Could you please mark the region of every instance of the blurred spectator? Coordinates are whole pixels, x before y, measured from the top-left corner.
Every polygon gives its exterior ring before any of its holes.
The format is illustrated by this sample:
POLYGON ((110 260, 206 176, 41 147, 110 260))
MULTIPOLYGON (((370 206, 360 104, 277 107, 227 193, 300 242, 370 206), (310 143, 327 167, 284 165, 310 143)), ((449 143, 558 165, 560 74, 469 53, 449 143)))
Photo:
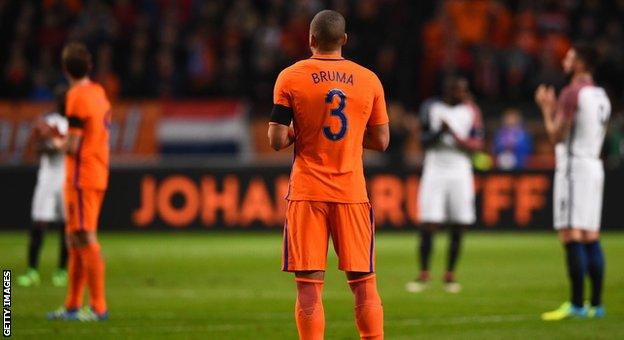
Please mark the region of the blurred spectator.
POLYGON ((415 134, 418 129, 418 120, 415 115, 409 114, 401 103, 392 101, 388 104, 388 113, 390 121, 390 132, 391 138, 390 143, 386 152, 387 158, 390 166, 402 166, 405 161, 405 156, 407 143, 410 136, 415 134))
POLYGON ((23 53, 19 47, 14 45, 14 49, 11 49, 9 58, 4 70, 4 75, 5 91, 2 93, 6 93, 10 96, 15 97, 22 97, 27 94, 30 87, 29 80, 29 65, 27 64, 27 60, 24 56, 23 53))
POLYGON ((191 93, 201 93, 210 86, 212 85, 216 78, 216 64, 217 62, 214 49, 214 43, 206 29, 200 29, 189 37, 187 43, 187 70, 189 74, 189 84, 191 93))
POLYGON ((453 31, 453 34, 457 36, 462 44, 469 45, 484 43, 487 37, 489 26, 488 0, 451 0, 445 2, 444 12, 450 22, 450 26, 453 31))
POLYGON ((496 166, 501 169, 508 170, 522 169, 526 167, 528 157, 531 153, 532 143, 530 135, 523 125, 523 120, 521 112, 518 109, 512 108, 506 110, 503 114, 501 127, 495 133, 494 145, 493 145, 496 162, 496 166))
POLYGON ((51 100, 55 97, 47 84, 47 80, 44 74, 40 71, 36 71, 33 76, 33 82, 32 89, 29 95, 29 99, 36 101, 47 101, 51 100))
POLYGON ((103 86, 110 100, 116 100, 120 92, 120 83, 119 78, 113 69, 113 52, 112 47, 108 44, 102 44, 99 48, 96 59, 95 79, 103 86))

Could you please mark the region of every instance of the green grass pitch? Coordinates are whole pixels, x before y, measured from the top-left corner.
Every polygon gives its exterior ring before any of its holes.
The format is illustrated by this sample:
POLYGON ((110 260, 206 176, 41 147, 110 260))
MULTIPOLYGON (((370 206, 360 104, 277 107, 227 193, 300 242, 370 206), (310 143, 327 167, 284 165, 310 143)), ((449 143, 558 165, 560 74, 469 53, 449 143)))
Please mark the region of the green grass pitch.
MULTIPOLYGON (((13 334, 15 338, 186 338, 209 339, 295 339, 296 335, 293 314, 295 291, 291 275, 280 272, 281 235, 270 233, 138 233, 102 233, 101 240, 107 264, 107 291, 110 313, 110 321, 93 324, 46 321, 44 313, 61 305, 66 291, 51 286, 49 279, 57 260, 57 235, 48 234, 42 260, 42 286, 32 288, 13 287, 13 334)), ((434 282, 428 292, 414 295, 404 291, 404 283, 415 276, 414 233, 379 233, 377 238, 378 282, 385 309, 386 339, 550 339, 593 338, 611 339, 624 338, 624 233, 606 233, 603 240, 607 261, 607 276, 605 294, 607 317, 601 320, 571 320, 546 324, 539 320, 539 313, 556 307, 567 298, 568 292, 563 263, 563 253, 554 233, 474 233, 468 235, 457 274, 465 289, 458 295, 443 293, 440 279, 446 255, 446 234, 436 238, 433 271, 434 282)), ((336 270, 336 259, 331 249, 324 294, 327 339, 357 339, 357 333, 353 319, 352 297, 343 274, 336 270)), ((26 251, 26 233, 1 233, 0 237, 1 267, 13 269, 14 278, 23 271, 26 251)))

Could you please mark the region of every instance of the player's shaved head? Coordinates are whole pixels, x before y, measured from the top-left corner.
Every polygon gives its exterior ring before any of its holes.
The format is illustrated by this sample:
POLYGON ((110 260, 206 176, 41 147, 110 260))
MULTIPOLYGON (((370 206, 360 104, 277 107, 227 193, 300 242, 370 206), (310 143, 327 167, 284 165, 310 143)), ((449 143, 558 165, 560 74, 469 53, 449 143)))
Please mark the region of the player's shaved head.
POLYGON ((317 45, 316 48, 321 51, 332 51, 341 47, 345 42, 345 27, 346 25, 344 17, 338 12, 331 10, 323 10, 315 15, 310 24, 310 35, 314 37, 317 45))
POLYGON ((62 62, 64 70, 74 79, 79 79, 85 77, 90 72, 92 65, 92 57, 86 46, 81 43, 73 42, 68 44, 63 48, 62 55, 62 62))

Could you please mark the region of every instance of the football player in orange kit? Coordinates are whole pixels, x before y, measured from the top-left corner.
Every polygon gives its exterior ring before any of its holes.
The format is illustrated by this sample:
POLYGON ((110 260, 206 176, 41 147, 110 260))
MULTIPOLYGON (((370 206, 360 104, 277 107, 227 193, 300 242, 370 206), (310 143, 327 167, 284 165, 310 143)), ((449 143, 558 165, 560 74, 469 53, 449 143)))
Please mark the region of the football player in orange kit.
POLYGON ((104 291, 104 264, 97 236, 97 225, 101 206, 108 183, 109 165, 109 129, 111 116, 111 106, 102 87, 98 84, 91 81, 88 75, 92 67, 91 55, 82 43, 70 43, 64 47, 62 54, 63 70, 70 84, 66 100, 66 113, 69 123, 69 135, 62 146, 66 153, 66 172, 65 193, 69 258, 68 273, 68 294, 64 306, 48 314, 49 319, 92 321, 107 320, 108 314, 104 291), (82 299, 85 285, 89 287, 90 299, 90 307, 82 308, 82 299))
POLYGON ((376 285, 374 249, 374 220, 366 189, 362 160, 363 148, 384 151, 389 143, 388 118, 382 85, 373 72, 342 57, 341 51, 347 40, 344 17, 336 11, 324 10, 315 15, 310 25, 309 43, 313 54, 311 58, 300 61, 282 71, 277 79, 274 90, 274 104, 268 132, 270 144, 276 151, 294 144, 294 159, 289 186, 287 215, 284 230, 283 257, 283 270, 295 273, 297 288, 295 316, 300 339, 323 339, 325 324, 322 297, 328 242, 330 234, 339 260, 339 269, 345 271, 350 286, 355 298, 355 317, 361 339, 383 339, 383 309, 376 285))

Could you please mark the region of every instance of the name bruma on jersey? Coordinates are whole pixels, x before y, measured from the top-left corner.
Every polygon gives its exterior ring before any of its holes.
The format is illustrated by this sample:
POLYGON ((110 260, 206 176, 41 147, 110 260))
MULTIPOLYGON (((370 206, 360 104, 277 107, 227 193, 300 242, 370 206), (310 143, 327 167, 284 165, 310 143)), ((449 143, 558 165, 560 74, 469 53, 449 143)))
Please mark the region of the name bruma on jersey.
POLYGON ((349 74, 345 72, 333 71, 320 71, 317 73, 311 73, 312 80, 314 84, 317 84, 323 82, 329 81, 338 82, 346 84, 353 86, 354 84, 354 79, 353 74, 349 74))

